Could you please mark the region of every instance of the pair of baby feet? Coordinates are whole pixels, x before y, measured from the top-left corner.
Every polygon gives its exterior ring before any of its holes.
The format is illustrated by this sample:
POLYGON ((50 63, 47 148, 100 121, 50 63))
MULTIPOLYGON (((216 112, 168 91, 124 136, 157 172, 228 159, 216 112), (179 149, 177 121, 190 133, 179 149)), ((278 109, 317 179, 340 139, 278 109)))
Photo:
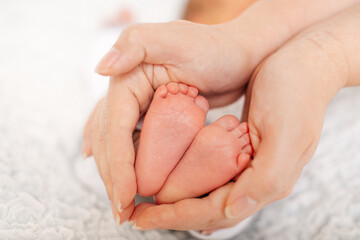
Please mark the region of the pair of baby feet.
POLYGON ((157 203, 172 203, 186 198, 197 197, 207 193, 223 185, 240 173, 245 169, 253 152, 250 142, 247 123, 242 123, 234 116, 228 115, 222 117, 213 123, 205 127, 206 116, 209 108, 207 100, 198 94, 198 89, 179 83, 169 83, 167 86, 163 85, 156 90, 153 100, 145 117, 141 133, 135 166, 138 186, 138 193, 143 196, 150 196, 154 195, 157 203))

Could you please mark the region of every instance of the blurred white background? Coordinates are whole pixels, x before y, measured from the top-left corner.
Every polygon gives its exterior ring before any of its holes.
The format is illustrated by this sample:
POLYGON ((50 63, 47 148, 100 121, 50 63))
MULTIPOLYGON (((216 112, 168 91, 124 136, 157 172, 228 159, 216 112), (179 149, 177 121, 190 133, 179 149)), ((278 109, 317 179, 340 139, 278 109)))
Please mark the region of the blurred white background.
POLYGON ((79 98, 79 88, 86 93, 90 74, 94 71, 88 65, 93 63, 93 51, 94 43, 104 29, 104 23, 125 7, 133 10, 136 21, 147 22, 167 21, 179 18, 182 12, 183 1, 179 0, 165 1, 153 1, 139 0, 135 1, 125 0, 61 0, 36 0, 32 1, 20 0, 0 0, 0 91, 6 91, 6 93, 0 92, 1 102, 8 102, 25 104, 37 100, 43 102, 60 101, 62 106, 77 105, 82 101, 83 97, 79 98))

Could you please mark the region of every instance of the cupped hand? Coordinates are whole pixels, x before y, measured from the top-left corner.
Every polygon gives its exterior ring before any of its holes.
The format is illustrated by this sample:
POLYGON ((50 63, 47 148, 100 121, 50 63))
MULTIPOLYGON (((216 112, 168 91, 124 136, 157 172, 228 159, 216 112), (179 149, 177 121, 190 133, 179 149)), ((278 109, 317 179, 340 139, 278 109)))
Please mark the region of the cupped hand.
POLYGON ((110 79, 109 91, 106 97, 99 103, 86 124, 84 135, 83 153, 87 156, 93 154, 108 194, 116 220, 120 223, 128 219, 134 208, 134 199, 137 189, 134 168, 134 162, 135 154, 132 142, 132 134, 139 119, 146 111, 151 101, 155 89, 164 84, 171 82, 180 82, 197 87, 206 96, 213 106, 226 105, 237 99, 242 93, 246 79, 242 73, 247 63, 247 52, 235 41, 222 32, 221 27, 201 25, 183 21, 176 21, 171 23, 134 25, 123 32, 114 46, 98 65, 97 71, 105 75, 116 75, 110 79))
POLYGON ((211 107, 224 105, 235 100, 241 95, 244 85, 247 81, 252 69, 250 69, 251 55, 251 46, 229 34, 229 28, 224 25, 217 25, 209 26, 180 20, 167 23, 147 24, 137 24, 130 26, 124 30, 114 45, 98 64, 96 71, 102 75, 115 76, 132 71, 137 65, 142 64, 144 72, 154 88, 171 81, 176 82, 183 82, 189 85, 197 87, 209 100, 211 107))
POLYGON ((255 72, 248 87, 244 118, 248 121, 250 133, 255 155, 250 165, 239 177, 235 183, 230 183, 216 190, 203 199, 186 199, 173 204, 166 204, 157 206, 146 203, 138 205, 131 219, 142 229, 163 228, 181 230, 206 230, 233 226, 256 212, 272 202, 285 197, 290 193, 303 168, 313 155, 319 141, 326 107, 339 89, 347 85, 360 84, 360 72, 358 68, 360 61, 356 53, 360 48, 360 44, 356 40, 360 35, 356 29, 354 22, 360 23, 360 5, 308 29, 292 40, 262 63, 255 72))

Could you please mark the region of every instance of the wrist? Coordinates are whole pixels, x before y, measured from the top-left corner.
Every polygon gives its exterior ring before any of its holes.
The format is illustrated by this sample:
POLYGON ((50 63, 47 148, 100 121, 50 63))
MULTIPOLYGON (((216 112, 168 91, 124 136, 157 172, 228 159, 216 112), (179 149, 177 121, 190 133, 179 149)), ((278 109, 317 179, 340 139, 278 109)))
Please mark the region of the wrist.
POLYGON ((238 47, 239 51, 246 54, 248 63, 253 70, 269 53, 271 53, 272 49, 270 45, 270 40, 266 41, 263 35, 260 30, 258 32, 259 27, 253 24, 249 24, 245 21, 240 21, 241 15, 240 17, 232 21, 222 24, 216 26, 222 33, 230 38, 238 47))
POLYGON ((233 46, 233 56, 239 59, 235 60, 241 65, 237 66, 241 69, 241 77, 240 82, 248 79, 253 71, 256 67, 266 56, 268 51, 266 49, 266 43, 261 39, 260 35, 253 33, 250 26, 248 26, 245 24, 240 24, 236 21, 231 21, 226 23, 212 26, 219 32, 220 35, 227 37, 227 42, 233 46))

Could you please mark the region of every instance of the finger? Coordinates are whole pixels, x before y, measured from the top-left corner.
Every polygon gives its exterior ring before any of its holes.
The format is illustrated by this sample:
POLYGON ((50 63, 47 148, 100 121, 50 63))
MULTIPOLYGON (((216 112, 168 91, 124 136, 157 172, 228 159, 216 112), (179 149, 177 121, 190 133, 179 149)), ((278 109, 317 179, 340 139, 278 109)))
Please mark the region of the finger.
POLYGON ((118 225, 120 225, 128 221, 133 213, 135 208, 135 201, 134 201, 130 203, 129 206, 122 210, 122 212, 119 212, 117 208, 117 205, 116 207, 112 201, 111 203, 111 207, 112 211, 115 221, 118 225))
POLYGON ((129 221, 130 218, 134 211, 135 207, 135 200, 133 200, 126 208, 125 207, 121 213, 119 213, 120 221, 119 225, 120 223, 120 225, 124 223, 129 221))
MULTIPOLYGON (((110 89, 107 98, 106 129, 105 131, 103 149, 100 149, 104 155, 105 161, 109 168, 109 177, 114 184, 113 189, 113 196, 111 196, 118 211, 121 212, 131 203, 135 196, 137 190, 134 168, 134 162, 135 156, 132 138, 132 133, 135 127, 134 126, 139 116, 138 104, 132 95, 127 90, 120 86, 121 92, 116 89, 110 89), (125 99, 128 99, 127 103, 129 108, 123 106, 125 99), (131 109, 135 110, 130 113, 131 109)), ((118 87, 111 84, 116 88, 118 87)))
POLYGON ((131 223, 135 229, 141 230, 142 228, 136 225, 136 221, 142 214, 145 210, 151 207, 158 206, 155 204, 147 202, 143 202, 143 203, 138 204, 135 208, 132 215, 131 214, 130 221, 131 223))
POLYGON ((184 48, 183 44, 183 38, 192 36, 174 36, 174 32, 180 32, 182 28, 186 27, 189 23, 182 21, 177 21, 172 23, 150 24, 136 24, 128 27, 123 31, 114 45, 106 55, 101 60, 97 66, 95 71, 99 73, 99 74, 113 76, 128 72, 138 65, 143 62, 154 64, 164 64, 169 61, 174 52, 180 52, 173 49, 184 48), (169 24, 173 24, 171 28, 168 27, 169 24))
POLYGON ((103 139, 102 132, 101 130, 103 126, 101 125, 105 106, 105 101, 100 101, 93 113, 92 120, 93 120, 92 124, 93 126, 91 127, 93 131, 91 135, 92 139, 91 140, 94 157, 99 173, 99 174, 103 181, 105 186, 106 191, 111 203, 111 206, 114 218, 117 223, 120 224, 120 214, 113 202, 113 186, 108 167, 103 156, 104 154, 100 151, 104 146, 104 141, 99 139, 103 139))
POLYGON ((229 193, 233 183, 228 183, 228 184, 216 190, 206 197, 201 199, 194 198, 190 199, 186 199, 173 204, 154 205, 147 203, 138 205, 136 208, 131 220, 136 222, 136 227, 143 230, 157 228, 180 230, 203 230, 211 228, 223 228, 235 225, 239 221, 226 219, 224 212, 224 206, 227 194, 229 193))
POLYGON ((251 98, 254 82, 258 74, 262 67, 266 62, 268 58, 267 56, 259 65, 258 65, 251 76, 246 88, 245 93, 245 99, 244 106, 242 112, 241 118, 241 122, 246 122, 248 121, 248 117, 250 105, 251 98))
POLYGON ((112 181, 114 184, 114 203, 120 212, 130 204, 133 200, 137 191, 137 187, 134 167, 135 155, 133 140, 133 134, 141 112, 145 111, 151 100, 153 89, 141 68, 137 67, 134 71, 121 76, 115 77, 111 79, 108 93, 106 101, 107 107, 107 111, 106 132, 105 136, 106 148, 102 150, 105 152, 111 175, 112 181))
POLYGON ((103 104, 104 98, 102 98, 97 104, 91 114, 84 128, 83 137, 82 150, 82 154, 84 158, 91 156, 93 154, 92 149, 92 137, 94 121, 101 105, 103 104))
POLYGON ((104 183, 110 201, 113 201, 113 185, 110 172, 109 167, 107 163, 106 153, 107 152, 103 150, 106 148, 105 141, 105 130, 104 114, 106 106, 106 102, 102 101, 97 110, 94 120, 93 129, 94 131, 92 135, 93 139, 92 143, 92 147, 95 161, 97 165, 99 173, 104 183))

